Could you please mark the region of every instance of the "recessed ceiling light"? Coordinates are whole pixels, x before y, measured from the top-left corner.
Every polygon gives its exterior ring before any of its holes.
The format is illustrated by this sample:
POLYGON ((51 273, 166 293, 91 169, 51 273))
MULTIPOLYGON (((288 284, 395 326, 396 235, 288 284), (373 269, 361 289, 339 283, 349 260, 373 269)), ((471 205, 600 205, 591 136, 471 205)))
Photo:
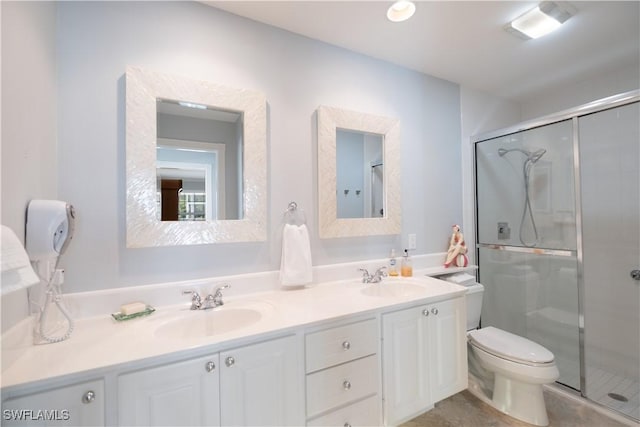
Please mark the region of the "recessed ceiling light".
POLYGON ((541 3, 533 9, 520 16, 507 25, 504 29, 524 38, 529 39, 533 39, 541 37, 559 28, 576 10, 567 4, 562 6, 555 2, 550 1, 546 1, 541 3))
POLYGON ((416 9, 415 5, 412 1, 404 0, 398 0, 388 9, 387 13, 387 17, 390 21, 395 22, 399 22, 404 21, 408 19, 414 14, 416 9))

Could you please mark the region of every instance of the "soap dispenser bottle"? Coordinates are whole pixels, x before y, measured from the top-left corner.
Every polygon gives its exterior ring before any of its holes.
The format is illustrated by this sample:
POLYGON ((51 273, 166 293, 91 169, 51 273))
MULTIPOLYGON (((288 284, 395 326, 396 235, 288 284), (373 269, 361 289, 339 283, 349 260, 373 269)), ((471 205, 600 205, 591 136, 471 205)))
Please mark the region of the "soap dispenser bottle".
POLYGON ((395 250, 396 249, 391 249, 390 258, 389 257, 388 275, 391 276, 397 276, 399 275, 396 257, 395 250))
POLYGON ((406 277, 410 277, 413 275, 412 262, 409 256, 407 248, 406 250, 405 248, 404 253, 402 260, 401 269, 401 276, 406 277))

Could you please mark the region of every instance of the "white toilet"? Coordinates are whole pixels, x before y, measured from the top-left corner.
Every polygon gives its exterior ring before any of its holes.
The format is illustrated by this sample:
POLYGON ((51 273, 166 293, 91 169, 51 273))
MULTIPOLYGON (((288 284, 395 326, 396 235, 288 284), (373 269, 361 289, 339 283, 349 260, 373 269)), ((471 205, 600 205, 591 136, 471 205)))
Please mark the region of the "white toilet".
POLYGON ((523 337, 492 327, 477 329, 479 325, 484 287, 478 283, 468 287, 467 298, 467 326, 469 370, 469 389, 474 395, 502 412, 520 420, 539 426, 548 426, 548 419, 543 394, 542 384, 551 384, 559 378, 559 372, 554 360, 554 355, 544 347, 523 337))

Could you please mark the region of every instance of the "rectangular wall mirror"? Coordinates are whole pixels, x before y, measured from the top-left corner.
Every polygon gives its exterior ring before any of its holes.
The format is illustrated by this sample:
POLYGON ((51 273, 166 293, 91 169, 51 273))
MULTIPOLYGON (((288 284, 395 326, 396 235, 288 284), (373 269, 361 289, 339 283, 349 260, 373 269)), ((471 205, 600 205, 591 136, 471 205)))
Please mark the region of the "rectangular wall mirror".
POLYGON ((319 232, 321 238, 397 234, 401 233, 401 208, 399 126, 399 121, 394 119, 330 107, 322 106, 317 110, 318 128, 318 162, 319 232))
POLYGON ((235 89, 211 83, 129 67, 126 74, 126 97, 127 247, 142 247, 252 241, 266 241, 266 98, 259 92, 235 89))

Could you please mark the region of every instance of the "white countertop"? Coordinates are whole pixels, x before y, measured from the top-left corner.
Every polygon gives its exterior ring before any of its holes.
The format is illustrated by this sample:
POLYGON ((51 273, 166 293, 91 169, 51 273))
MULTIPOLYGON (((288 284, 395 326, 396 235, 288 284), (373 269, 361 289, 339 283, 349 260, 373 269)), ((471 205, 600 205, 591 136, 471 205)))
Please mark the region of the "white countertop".
MULTIPOLYGON (((362 293, 363 289, 371 285, 352 280, 329 282, 309 288, 264 292, 226 298, 224 306, 212 310, 190 311, 188 303, 159 307, 151 315, 117 323, 110 315, 77 320, 71 338, 59 343, 33 346, 31 318, 17 325, 2 336, 2 367, 1 384, 3 388, 17 386, 43 380, 186 351, 193 353, 213 352, 244 340, 333 319, 391 308, 430 302, 465 294, 466 288, 429 277, 417 275, 411 278, 392 278, 400 283, 383 283, 383 286, 402 286, 402 283, 415 285, 420 288, 406 295, 384 296, 369 296, 362 293), (210 315, 216 311, 234 308, 252 308, 261 312, 262 318, 256 323, 227 332, 211 336, 183 337, 167 336, 162 333, 170 323, 182 319, 210 315)), ((190 354, 181 354, 182 358, 190 354)))

